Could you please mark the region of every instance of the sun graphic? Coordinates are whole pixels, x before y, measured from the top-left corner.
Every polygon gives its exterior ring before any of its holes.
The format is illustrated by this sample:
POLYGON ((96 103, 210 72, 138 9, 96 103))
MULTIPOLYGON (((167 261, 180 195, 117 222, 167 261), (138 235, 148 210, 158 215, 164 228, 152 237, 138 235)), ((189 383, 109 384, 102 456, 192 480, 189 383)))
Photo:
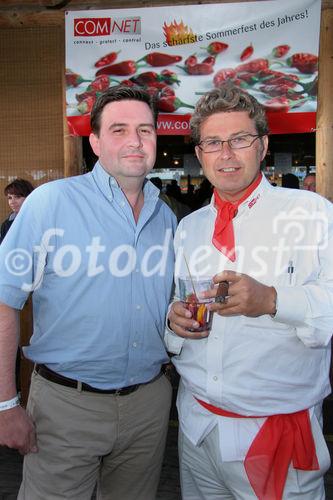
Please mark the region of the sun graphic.
POLYGON ((167 44, 170 46, 174 45, 190 43, 194 43, 196 39, 196 35, 193 32, 191 28, 184 24, 182 20, 178 23, 174 20, 175 21, 168 25, 164 21, 163 29, 167 44))

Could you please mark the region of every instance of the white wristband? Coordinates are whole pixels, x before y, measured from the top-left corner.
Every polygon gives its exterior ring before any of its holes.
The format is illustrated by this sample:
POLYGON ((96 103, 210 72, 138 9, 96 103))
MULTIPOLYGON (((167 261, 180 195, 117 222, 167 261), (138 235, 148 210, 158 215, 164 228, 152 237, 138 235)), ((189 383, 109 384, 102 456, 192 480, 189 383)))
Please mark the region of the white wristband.
POLYGON ((6 401, 0 402, 0 412, 3 411, 8 410, 20 405, 20 401, 18 395, 15 396, 15 397, 10 400, 6 401))

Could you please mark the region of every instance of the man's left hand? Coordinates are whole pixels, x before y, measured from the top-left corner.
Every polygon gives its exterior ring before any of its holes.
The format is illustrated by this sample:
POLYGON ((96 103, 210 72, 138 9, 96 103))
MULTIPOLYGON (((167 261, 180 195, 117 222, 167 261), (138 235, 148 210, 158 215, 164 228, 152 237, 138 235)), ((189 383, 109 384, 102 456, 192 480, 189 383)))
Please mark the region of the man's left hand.
MULTIPOLYGON (((229 316, 242 315, 252 317, 256 317, 267 314, 275 315, 276 311, 276 292, 275 288, 263 284, 245 274, 237 273, 233 271, 224 271, 214 276, 213 280, 216 285, 223 281, 227 281, 229 285, 228 295, 226 301, 222 303, 215 302, 208 305, 208 308, 222 316, 229 316)), ((212 292, 205 292, 205 296, 211 296, 216 295, 216 288, 212 292)))

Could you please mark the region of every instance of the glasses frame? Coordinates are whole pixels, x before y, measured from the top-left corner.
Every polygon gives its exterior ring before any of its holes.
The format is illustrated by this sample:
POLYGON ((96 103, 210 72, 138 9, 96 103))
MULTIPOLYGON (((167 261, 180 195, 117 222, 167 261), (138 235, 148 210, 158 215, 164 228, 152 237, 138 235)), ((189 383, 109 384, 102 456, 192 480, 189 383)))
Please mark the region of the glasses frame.
POLYGON ((258 134, 242 134, 244 135, 224 140, 216 139, 216 142, 219 142, 220 144, 219 148, 213 151, 205 151, 202 146, 201 144, 207 140, 200 141, 197 145, 200 149, 203 152, 207 154, 223 151, 223 145, 224 143, 228 143, 229 148, 233 150, 237 150, 244 149, 251 147, 255 141, 259 138, 264 137, 264 135, 258 134), (244 137, 247 136, 253 137, 253 139, 248 146, 237 147, 236 148, 231 145, 230 142, 240 137, 244 137))

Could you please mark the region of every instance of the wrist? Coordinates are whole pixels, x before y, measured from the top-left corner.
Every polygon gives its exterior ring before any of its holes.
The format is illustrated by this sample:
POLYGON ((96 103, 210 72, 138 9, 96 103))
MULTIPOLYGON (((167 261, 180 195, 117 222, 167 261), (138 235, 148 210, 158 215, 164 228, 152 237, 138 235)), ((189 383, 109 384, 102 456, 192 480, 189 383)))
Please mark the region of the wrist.
POLYGON ((16 396, 9 400, 5 401, 0 401, 0 412, 8 410, 20 405, 20 400, 18 395, 16 395, 16 396))
POLYGON ((270 287, 272 294, 271 304, 270 307, 270 311, 269 313, 272 318, 274 318, 277 312, 277 293, 275 288, 274 287, 270 287))

